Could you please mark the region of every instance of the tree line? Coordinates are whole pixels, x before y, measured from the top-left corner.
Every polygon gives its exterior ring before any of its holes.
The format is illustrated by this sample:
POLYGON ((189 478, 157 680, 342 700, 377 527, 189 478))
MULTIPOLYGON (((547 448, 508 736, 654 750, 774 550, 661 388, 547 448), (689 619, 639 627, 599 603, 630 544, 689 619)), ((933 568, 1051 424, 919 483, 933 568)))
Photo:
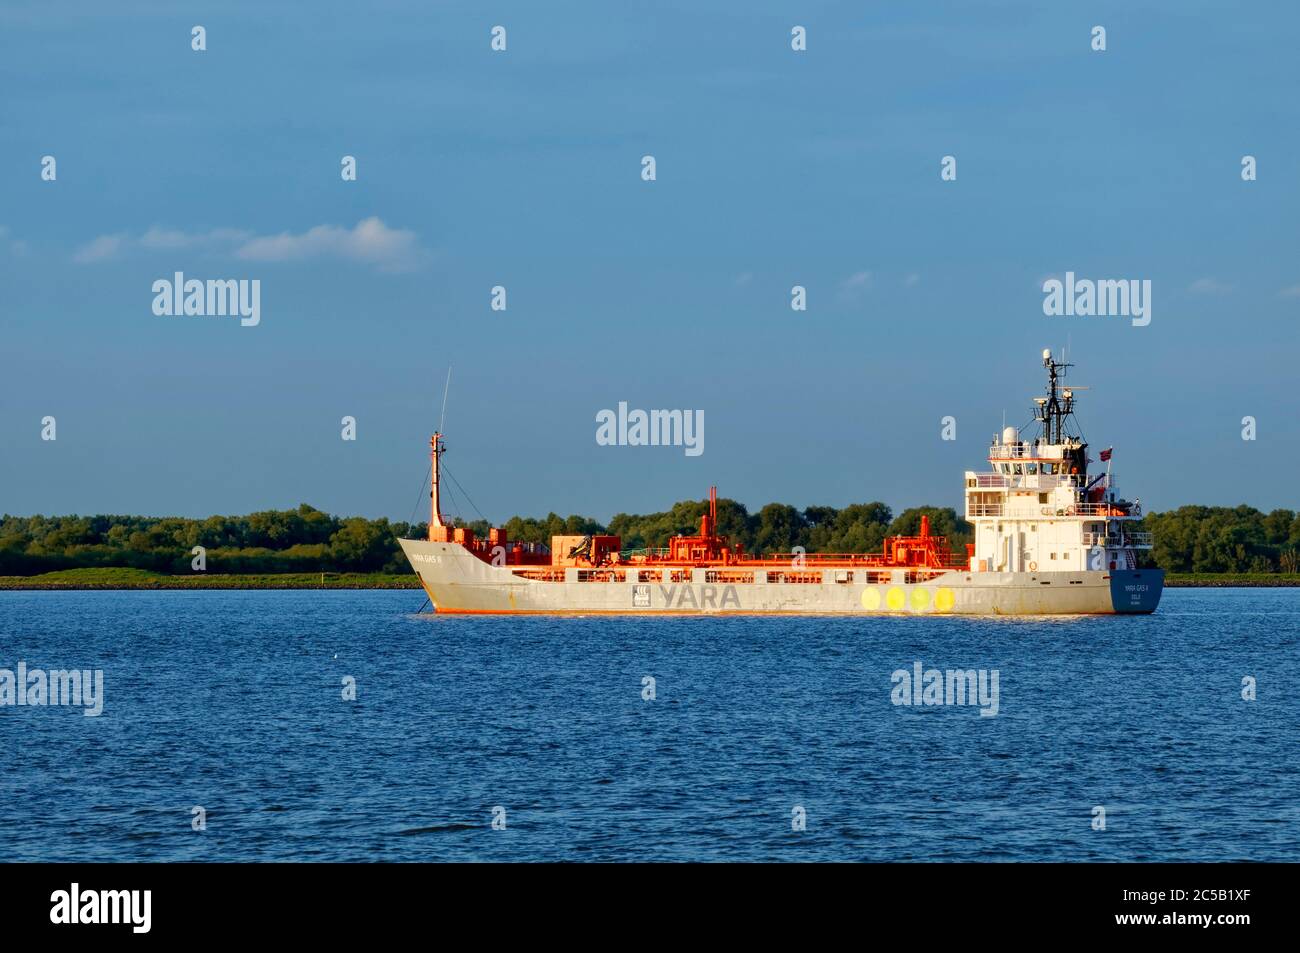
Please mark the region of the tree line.
POLYGON ((1252 507, 1243 505, 1235 507, 1184 506, 1174 510, 1146 514, 1140 529, 1154 533, 1153 561, 1168 572, 1297 573, 1300 550, 1300 517, 1292 510, 1276 509, 1266 514, 1252 507))
MULTIPOLYGON (((207 571, 225 573, 334 572, 409 572, 397 538, 423 538, 428 524, 336 517, 304 504, 295 509, 199 519, 122 516, 0 517, 0 575, 32 575, 61 569, 127 567, 172 574, 191 572, 194 547, 203 547, 207 571)), ((803 508, 773 502, 752 513, 735 500, 718 500, 718 530, 752 554, 787 553, 800 546, 807 552, 867 553, 879 551, 886 536, 917 534, 922 514, 930 517, 931 533, 947 536, 957 555, 972 541, 972 527, 951 508, 915 507, 896 515, 881 502, 803 508)), ((1300 538, 1300 519, 1294 511, 1279 509, 1266 514, 1252 507, 1186 507, 1147 515, 1140 528, 1155 533, 1154 563, 1174 572, 1296 572, 1300 538)), ((619 534, 624 551, 666 547, 670 536, 697 532, 707 501, 681 501, 665 512, 640 515, 618 513, 607 526, 585 516, 512 517, 503 526, 511 540, 547 545, 554 534, 619 534)), ((485 521, 457 521, 484 537, 489 527, 485 521)))

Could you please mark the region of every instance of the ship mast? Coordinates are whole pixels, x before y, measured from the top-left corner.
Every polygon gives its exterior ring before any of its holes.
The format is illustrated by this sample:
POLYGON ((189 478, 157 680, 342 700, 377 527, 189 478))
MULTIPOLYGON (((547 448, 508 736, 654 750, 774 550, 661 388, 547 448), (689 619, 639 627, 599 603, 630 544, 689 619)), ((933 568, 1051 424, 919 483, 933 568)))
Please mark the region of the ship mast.
POLYGON ((440 511, 439 494, 439 485, 440 479, 439 466, 440 456, 445 450, 445 446, 442 442, 442 436, 441 432, 435 432, 430 441, 431 453, 431 498, 429 532, 429 540, 434 541, 445 541, 446 536, 445 529, 446 525, 443 521, 440 511), (435 529, 441 529, 445 531, 435 535, 435 529))
POLYGON ((446 413, 452 369, 449 364, 445 386, 439 430, 432 435, 430 442, 431 452, 431 497, 429 530, 428 537, 430 541, 448 541, 450 537, 450 528, 445 524, 441 515, 439 490, 440 478, 440 456, 446 449, 442 442, 442 432, 445 426, 446 413))
POLYGON ((1048 384, 1047 397, 1038 399, 1034 419, 1042 424, 1042 441, 1049 445, 1062 444, 1065 440, 1065 420, 1073 411, 1073 392, 1067 388, 1062 390, 1059 386, 1060 378, 1064 378, 1066 369, 1073 365, 1055 361, 1049 349, 1045 349, 1043 353, 1044 366, 1048 369, 1048 384))

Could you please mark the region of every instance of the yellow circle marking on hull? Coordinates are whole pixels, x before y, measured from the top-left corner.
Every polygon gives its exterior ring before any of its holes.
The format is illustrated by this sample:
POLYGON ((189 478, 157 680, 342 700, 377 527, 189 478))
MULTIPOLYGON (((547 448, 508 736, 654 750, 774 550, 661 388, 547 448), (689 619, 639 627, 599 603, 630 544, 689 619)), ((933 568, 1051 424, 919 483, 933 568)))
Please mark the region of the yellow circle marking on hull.
POLYGON ((887 607, 891 610, 898 611, 903 609, 906 603, 906 597, 902 588, 896 587, 891 587, 886 594, 886 601, 887 607))
POLYGON ((941 587, 936 591, 934 603, 936 610, 943 612, 951 611, 955 604, 955 595, 952 589, 945 587, 941 587))
POLYGON ((911 606, 913 610, 918 612, 926 610, 930 603, 930 591, 925 588, 919 587, 912 590, 911 595, 911 606))
POLYGON ((869 611, 875 611, 879 609, 881 600, 879 590, 875 588, 869 587, 863 590, 861 597, 861 601, 864 608, 869 611))

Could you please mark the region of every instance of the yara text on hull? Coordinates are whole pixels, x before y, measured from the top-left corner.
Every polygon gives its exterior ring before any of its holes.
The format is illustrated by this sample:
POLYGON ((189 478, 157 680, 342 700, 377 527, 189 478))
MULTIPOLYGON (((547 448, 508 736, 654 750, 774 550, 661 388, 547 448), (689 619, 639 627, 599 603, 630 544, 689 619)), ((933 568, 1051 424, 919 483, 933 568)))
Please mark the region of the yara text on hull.
POLYGON ((439 510, 439 459, 444 450, 440 433, 431 438, 432 498, 429 539, 399 541, 439 613, 580 614, 1073 615, 1154 612, 1161 598, 1164 571, 1139 567, 1138 552, 1151 549, 1151 535, 1129 528, 1141 515, 1140 504, 1117 498, 1108 449, 1098 455, 1107 469, 1090 476, 1088 446, 1070 427, 1076 395, 1062 382, 1067 366, 1043 351, 1048 380, 1047 395, 1035 399, 1034 430, 1029 440, 1009 426, 994 439, 987 455, 991 470, 965 473, 965 517, 974 527, 974 543, 958 556, 922 517, 919 535, 888 537, 880 554, 749 555, 716 531, 716 488, 710 489, 710 506, 696 535, 672 537, 666 549, 624 553, 618 536, 554 536, 548 552, 510 543, 501 529, 492 529, 487 540, 476 539, 471 530, 446 525, 439 510))

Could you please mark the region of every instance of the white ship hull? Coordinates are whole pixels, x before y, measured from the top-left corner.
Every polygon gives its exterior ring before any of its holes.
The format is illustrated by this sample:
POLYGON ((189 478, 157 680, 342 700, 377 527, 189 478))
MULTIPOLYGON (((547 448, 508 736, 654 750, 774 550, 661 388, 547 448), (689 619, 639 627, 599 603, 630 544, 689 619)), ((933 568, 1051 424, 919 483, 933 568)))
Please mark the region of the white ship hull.
POLYGON ((1160 569, 1045 572, 995 572, 947 571, 923 581, 911 581, 908 571, 826 568, 818 582, 767 581, 773 567, 728 566, 720 570, 700 568, 676 570, 681 580, 672 581, 672 567, 625 567, 617 581, 584 581, 591 575, 575 568, 564 569, 562 581, 541 581, 523 576, 537 567, 493 566, 457 543, 399 540, 438 613, 529 614, 710 615, 814 614, 831 615, 1055 615, 1152 613, 1158 605, 1165 575, 1160 569))

